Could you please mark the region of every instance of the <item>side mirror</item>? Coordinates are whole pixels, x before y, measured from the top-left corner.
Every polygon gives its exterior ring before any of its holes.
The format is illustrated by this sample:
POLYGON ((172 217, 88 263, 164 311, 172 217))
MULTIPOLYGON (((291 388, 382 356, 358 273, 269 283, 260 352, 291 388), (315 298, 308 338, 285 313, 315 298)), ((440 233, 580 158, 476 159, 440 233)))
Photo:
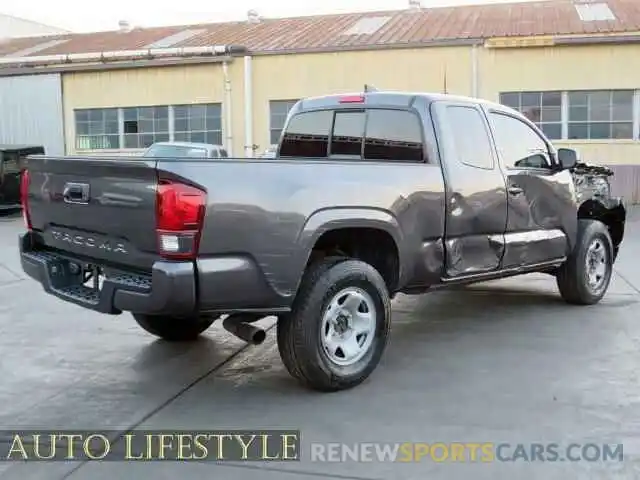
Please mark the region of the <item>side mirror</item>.
POLYGON ((578 155, 576 151, 572 149, 564 148, 559 148, 557 151, 557 158, 563 169, 569 169, 574 167, 578 162, 578 155))

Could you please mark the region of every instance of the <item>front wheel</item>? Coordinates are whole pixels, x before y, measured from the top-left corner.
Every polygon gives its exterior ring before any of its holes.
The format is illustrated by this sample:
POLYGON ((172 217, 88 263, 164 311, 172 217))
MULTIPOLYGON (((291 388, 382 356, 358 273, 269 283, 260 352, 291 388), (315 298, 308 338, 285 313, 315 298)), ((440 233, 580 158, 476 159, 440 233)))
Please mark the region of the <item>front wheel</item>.
POLYGON ((278 349, 283 362, 290 374, 311 389, 328 392, 348 389, 356 386, 369 377, 380 361, 388 340, 390 320, 390 300, 386 285, 380 274, 369 264, 355 260, 329 258, 312 265, 305 274, 291 312, 279 318, 277 328, 278 349))
POLYGON ((177 317, 162 315, 133 314, 134 318, 140 327, 146 331, 156 336, 168 341, 188 341, 197 340, 198 336, 210 327, 214 321, 215 317, 194 316, 192 317, 177 317))
POLYGON ((602 222, 595 220, 581 219, 578 225, 578 242, 573 252, 565 263, 558 271, 557 282, 561 295, 566 302, 578 305, 590 305, 598 303, 604 296, 609 286, 613 271, 614 247, 608 229, 602 222))

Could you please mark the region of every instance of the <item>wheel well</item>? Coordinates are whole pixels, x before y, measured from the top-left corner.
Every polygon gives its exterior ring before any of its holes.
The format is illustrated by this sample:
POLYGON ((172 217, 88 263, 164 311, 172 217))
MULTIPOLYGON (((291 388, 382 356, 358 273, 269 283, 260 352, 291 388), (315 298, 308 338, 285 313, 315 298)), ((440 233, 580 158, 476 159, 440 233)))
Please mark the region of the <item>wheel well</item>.
POLYGON ((309 261, 310 263, 326 256, 344 256, 364 261, 374 267, 384 279, 389 290, 392 294, 397 288, 399 279, 399 252, 395 241, 389 233, 381 229, 366 227, 357 227, 353 228, 340 228, 323 233, 314 245, 309 261))
POLYGON ((607 226, 614 246, 616 256, 624 235, 624 229, 626 218, 625 208, 621 205, 608 209, 600 202, 596 200, 588 200, 581 205, 578 211, 578 219, 590 219, 599 220, 607 226))

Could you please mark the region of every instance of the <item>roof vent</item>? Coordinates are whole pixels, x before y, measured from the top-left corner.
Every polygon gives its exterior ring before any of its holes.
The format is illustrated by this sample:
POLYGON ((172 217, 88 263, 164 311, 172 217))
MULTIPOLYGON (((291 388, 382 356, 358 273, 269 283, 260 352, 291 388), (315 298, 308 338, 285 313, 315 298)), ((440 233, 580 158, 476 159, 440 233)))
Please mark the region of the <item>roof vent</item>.
POLYGON ((421 1, 422 0, 409 0, 409 9, 414 10, 419 10, 422 8, 421 1))
POLYGON ((255 23, 260 23, 261 19, 257 11, 252 9, 247 12, 247 21, 250 23, 257 24, 255 23))
POLYGON ((133 28, 129 21, 125 20, 120 20, 118 23, 119 30, 122 32, 129 32, 133 30, 133 28))

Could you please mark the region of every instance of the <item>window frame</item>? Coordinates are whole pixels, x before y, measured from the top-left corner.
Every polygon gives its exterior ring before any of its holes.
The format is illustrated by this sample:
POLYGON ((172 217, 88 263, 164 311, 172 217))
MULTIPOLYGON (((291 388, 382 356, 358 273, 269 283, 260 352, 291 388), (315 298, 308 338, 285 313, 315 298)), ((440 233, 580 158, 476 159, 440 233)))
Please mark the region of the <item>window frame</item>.
POLYGON ((634 119, 635 99, 636 91, 632 89, 593 89, 591 90, 580 90, 568 91, 566 99, 567 105, 567 140, 581 140, 581 138, 570 138, 570 129, 572 125, 581 124, 586 126, 589 135, 591 125, 596 124, 606 124, 609 128, 609 136, 601 138, 593 138, 590 136, 583 140, 596 141, 634 140, 634 119), (613 95, 618 92, 627 92, 631 94, 630 100, 631 116, 630 120, 613 120, 613 112, 614 108, 613 95), (606 121, 592 121, 590 117, 593 107, 590 96, 597 93, 607 93, 609 98, 606 104, 610 118, 606 121), (572 94, 583 94, 587 96, 587 105, 573 105, 575 107, 581 107, 586 108, 587 116, 587 120, 571 120, 571 110, 572 104, 571 99, 572 94), (615 124, 631 124, 631 130, 630 137, 626 137, 618 138, 611 135, 613 128, 615 124))
POLYGON ((510 171, 528 171, 550 173, 555 172, 554 156, 552 154, 552 147, 541 134, 541 130, 535 124, 525 117, 522 118, 507 111, 491 108, 487 109, 487 118, 499 164, 504 169, 510 171), (549 166, 544 168, 527 166, 509 166, 502 157, 496 136, 495 129, 491 117, 493 114, 506 117, 519 122, 530 129, 540 140, 545 145, 546 157, 549 166))
POLYGON ((175 141, 183 141, 191 143, 208 143, 210 144, 224 146, 224 124, 222 107, 222 103, 209 103, 176 104, 169 106, 172 111, 170 123, 171 138, 175 141), (217 111, 217 115, 220 125, 220 129, 209 128, 207 121, 210 118, 216 118, 216 116, 210 117, 206 114, 209 107, 214 107, 217 111), (203 120, 203 128, 199 129, 191 129, 190 124, 191 120, 200 118, 203 120), (195 106, 204 108, 204 117, 192 116, 192 110, 195 106), (176 122, 179 120, 186 120, 188 126, 187 130, 176 130, 176 122), (206 137, 208 133, 220 135, 220 142, 208 142, 206 137), (191 138, 192 134, 200 134, 204 135, 204 142, 197 142, 191 138), (183 107, 187 112, 187 116, 183 117, 176 117, 176 110, 183 107), (186 134, 190 137, 188 139, 176 139, 176 134, 186 134))
MULTIPOLYGON (((551 142, 574 143, 635 143, 640 142, 640 89, 628 88, 614 88, 612 89, 597 89, 553 90, 541 90, 537 91, 533 90, 522 91, 506 90, 498 92, 498 102, 502 104, 504 96, 518 94, 520 99, 522 94, 531 93, 541 94, 561 92, 561 134, 560 138, 548 138, 551 142), (630 123, 626 121, 590 122, 569 121, 570 109, 570 94, 575 93, 607 92, 611 95, 622 91, 629 91, 633 92, 631 105, 632 111, 632 129, 630 137, 622 138, 613 138, 610 134, 609 138, 569 138, 569 125, 575 123, 607 123, 610 125, 617 123, 630 123)), ((612 106, 611 100, 609 106, 612 106)), ((521 113, 521 110, 515 109, 521 113)), ((508 107, 509 105, 503 104, 508 107)))
POLYGON ((73 120, 74 126, 74 142, 75 150, 91 151, 94 150, 116 150, 112 148, 94 148, 96 147, 84 148, 80 148, 81 140, 87 141, 90 146, 93 142, 92 139, 102 139, 105 144, 109 143, 109 138, 116 138, 119 146, 121 143, 121 120, 120 109, 113 107, 106 107, 104 108, 91 108, 73 109, 74 116, 73 120), (100 121, 91 120, 89 116, 86 120, 79 120, 79 115, 85 112, 88 116, 92 112, 100 111, 101 119, 100 121), (91 133, 91 123, 98 123, 102 125, 102 133, 91 133), (116 133, 107 133, 107 123, 117 123, 116 133), (80 124, 87 124, 87 133, 80 133, 80 129, 78 128, 80 124), (106 118, 107 113, 115 113, 115 121, 109 121, 106 118))
MULTIPOLYGON (((206 108, 212 106, 217 108, 216 122, 219 119, 220 130, 214 129, 207 129, 206 119, 209 118, 205 113, 205 130, 189 130, 188 133, 215 132, 220 134, 220 141, 219 145, 226 149, 225 140, 225 121, 223 113, 223 102, 204 102, 205 103, 157 105, 132 105, 116 107, 75 108, 73 111, 74 145, 74 151, 81 152, 111 152, 126 151, 137 152, 144 151, 146 147, 127 147, 125 139, 125 111, 131 109, 158 108, 167 108, 168 112, 167 116, 169 141, 176 141, 175 137, 176 131, 176 122, 175 111, 176 107, 190 106, 200 106, 206 108), (87 148, 81 147, 81 139, 85 138, 89 139, 93 136, 79 133, 78 124, 87 122, 78 121, 78 113, 87 111, 101 111, 103 116, 105 111, 116 111, 118 127, 118 133, 110 136, 117 136, 117 147, 113 148, 99 148, 91 147, 87 148)), ((156 132, 146 133, 147 135, 156 135, 156 132)), ((143 135, 142 131, 132 135, 143 135)), ((98 135, 93 135, 100 137, 105 135, 102 134, 98 135)), ((167 132, 158 132, 158 134, 164 134, 167 132)))
POLYGON ((170 133, 171 127, 170 122, 169 107, 160 105, 159 106, 153 105, 154 106, 132 107, 124 107, 120 108, 118 127, 122 132, 122 136, 119 140, 120 148, 125 149, 145 149, 157 142, 165 142, 170 140, 170 133), (156 122, 166 121, 167 128, 165 133, 162 129, 156 130, 156 122), (142 145, 142 139, 145 135, 153 137, 153 142, 149 145, 142 145), (127 132, 127 123, 135 122, 137 125, 136 132, 127 132), (138 146, 135 147, 127 146, 128 135, 134 137, 138 146), (144 122, 151 122, 152 130, 150 131, 141 130, 141 124, 144 122), (136 120, 127 119, 127 111, 135 111, 136 120), (148 118, 143 115, 145 109, 153 109, 152 117, 148 118), (167 117, 156 118, 156 109, 164 110, 163 114, 167 117), (161 136, 163 138, 155 138, 161 136))

